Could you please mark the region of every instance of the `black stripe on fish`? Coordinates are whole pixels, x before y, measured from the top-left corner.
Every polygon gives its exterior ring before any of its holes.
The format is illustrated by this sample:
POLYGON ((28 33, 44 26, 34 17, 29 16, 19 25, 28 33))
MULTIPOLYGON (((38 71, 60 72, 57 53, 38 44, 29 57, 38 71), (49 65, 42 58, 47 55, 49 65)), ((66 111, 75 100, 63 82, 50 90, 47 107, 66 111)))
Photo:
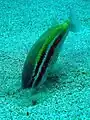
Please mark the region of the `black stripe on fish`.
POLYGON ((37 63, 35 71, 33 76, 34 78, 37 74, 40 66, 42 62, 46 52, 44 51, 41 56, 39 62, 37 63))
POLYGON ((43 52, 43 53, 40 58, 39 62, 37 63, 35 67, 37 67, 34 69, 36 70, 32 72, 34 72, 32 75, 32 77, 28 84, 30 87, 31 87, 35 78, 35 77, 38 73, 40 66, 41 65, 46 52, 43 52))
MULTIPOLYGON (((63 35, 64 34, 60 34, 54 41, 53 45, 51 45, 50 49, 47 54, 46 59, 44 62, 40 72, 37 78, 34 83, 35 84, 31 84, 35 87, 38 86, 38 85, 40 82, 47 68, 51 58, 53 56, 54 52, 54 50, 62 39, 63 35)), ((34 80, 34 79, 33 78, 33 80, 34 80)))

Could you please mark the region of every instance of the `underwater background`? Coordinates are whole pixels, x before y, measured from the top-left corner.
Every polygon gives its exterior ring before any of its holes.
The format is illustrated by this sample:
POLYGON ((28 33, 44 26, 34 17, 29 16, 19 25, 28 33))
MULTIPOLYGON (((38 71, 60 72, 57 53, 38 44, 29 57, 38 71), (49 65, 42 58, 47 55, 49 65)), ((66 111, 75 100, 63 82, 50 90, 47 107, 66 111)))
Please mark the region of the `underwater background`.
POLYGON ((90 120, 90 0, 33 0, 0 0, 0 120, 90 120), (44 32, 50 27, 55 19, 62 22, 68 18, 69 12, 69 7, 72 6, 76 13, 81 25, 80 32, 76 33, 70 32, 69 33, 64 43, 54 70, 53 69, 53 74, 49 75, 46 82, 35 96, 30 96, 30 89, 21 89, 21 85, 22 71, 23 65, 28 52, 32 46, 40 36, 44 32))

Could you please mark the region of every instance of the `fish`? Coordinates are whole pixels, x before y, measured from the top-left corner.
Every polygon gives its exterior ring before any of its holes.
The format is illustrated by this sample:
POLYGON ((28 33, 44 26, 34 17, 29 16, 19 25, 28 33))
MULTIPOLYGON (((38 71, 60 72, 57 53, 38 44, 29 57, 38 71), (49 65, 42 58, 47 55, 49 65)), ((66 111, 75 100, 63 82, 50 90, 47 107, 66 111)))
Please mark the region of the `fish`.
POLYGON ((28 88, 39 88, 47 79, 48 72, 52 69, 56 62, 60 53, 60 51, 65 40, 68 35, 69 31, 76 32, 78 32, 80 30, 79 25, 74 15, 75 14, 71 9, 70 12, 70 17, 65 21, 61 24, 57 23, 56 25, 52 26, 46 30, 34 44, 31 48, 26 58, 23 69, 22 74, 22 87, 23 89, 28 88))

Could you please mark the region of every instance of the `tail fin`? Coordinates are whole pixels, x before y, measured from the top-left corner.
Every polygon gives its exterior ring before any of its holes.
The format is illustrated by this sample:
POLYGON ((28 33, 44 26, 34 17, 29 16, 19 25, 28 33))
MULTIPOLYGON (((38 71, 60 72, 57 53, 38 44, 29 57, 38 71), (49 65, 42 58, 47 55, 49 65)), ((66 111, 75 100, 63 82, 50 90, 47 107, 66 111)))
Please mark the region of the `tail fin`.
POLYGON ((70 16, 69 16, 71 24, 70 27, 70 31, 75 32, 79 32, 80 30, 80 23, 78 19, 74 10, 72 9, 74 8, 70 8, 70 16))

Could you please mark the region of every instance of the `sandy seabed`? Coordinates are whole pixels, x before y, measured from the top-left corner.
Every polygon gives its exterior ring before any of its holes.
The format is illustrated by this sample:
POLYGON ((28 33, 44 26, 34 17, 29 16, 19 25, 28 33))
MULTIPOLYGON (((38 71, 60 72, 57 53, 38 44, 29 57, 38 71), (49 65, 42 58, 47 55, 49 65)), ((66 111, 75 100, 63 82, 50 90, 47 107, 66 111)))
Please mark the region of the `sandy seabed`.
POLYGON ((57 0, 59 1, 51 0, 12 0, 14 1, 8 0, 0 0, 0 120, 90 120, 90 1, 88 0, 57 0), (46 82, 34 96, 31 96, 30 93, 30 89, 21 90, 21 77, 23 65, 28 52, 31 47, 44 31, 48 29, 52 25, 53 19, 57 18, 60 22, 66 19, 68 15, 69 11, 69 6, 73 6, 81 24, 80 32, 76 33, 70 32, 66 39, 56 65, 56 67, 53 72, 53 74, 49 75, 46 82))

